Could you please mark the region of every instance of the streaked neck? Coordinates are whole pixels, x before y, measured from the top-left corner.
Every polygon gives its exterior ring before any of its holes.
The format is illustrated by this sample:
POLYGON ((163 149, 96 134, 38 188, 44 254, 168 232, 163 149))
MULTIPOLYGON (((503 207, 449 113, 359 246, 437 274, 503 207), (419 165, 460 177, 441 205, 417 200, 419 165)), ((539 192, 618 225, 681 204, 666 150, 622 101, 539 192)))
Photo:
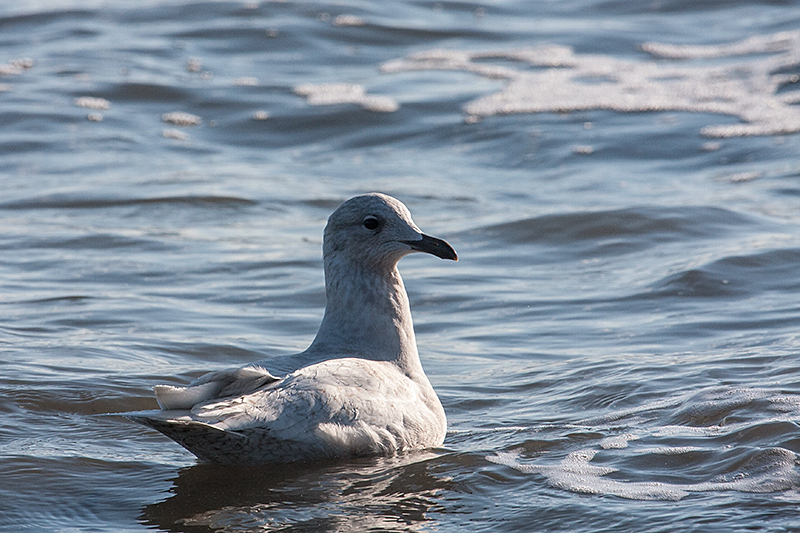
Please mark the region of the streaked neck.
POLYGON ((367 359, 395 362, 403 372, 412 377, 418 374, 424 376, 418 355, 408 299, 402 279, 396 266, 382 270, 362 268, 334 259, 325 261, 326 294, 327 300, 324 317, 316 337, 306 353, 329 354, 333 356, 353 356, 367 359))

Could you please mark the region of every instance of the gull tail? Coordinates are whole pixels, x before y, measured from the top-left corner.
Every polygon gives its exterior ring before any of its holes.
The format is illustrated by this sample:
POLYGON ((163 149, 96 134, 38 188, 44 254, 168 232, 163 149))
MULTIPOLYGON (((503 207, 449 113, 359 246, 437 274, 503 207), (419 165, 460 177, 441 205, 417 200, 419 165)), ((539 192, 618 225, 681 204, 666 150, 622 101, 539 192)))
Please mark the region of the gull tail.
POLYGON ((247 437, 235 431, 222 429, 209 424, 192 419, 189 411, 138 411, 124 414, 125 418, 157 430, 190 451, 203 462, 220 463, 227 463, 226 457, 237 457, 236 450, 240 451, 249 447, 247 437))

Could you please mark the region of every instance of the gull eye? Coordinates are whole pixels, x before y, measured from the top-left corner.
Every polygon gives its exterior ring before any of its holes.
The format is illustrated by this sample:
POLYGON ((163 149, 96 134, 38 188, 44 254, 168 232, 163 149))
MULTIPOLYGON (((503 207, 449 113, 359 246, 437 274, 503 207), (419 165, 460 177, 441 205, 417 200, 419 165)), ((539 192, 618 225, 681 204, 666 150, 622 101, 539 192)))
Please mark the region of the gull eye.
POLYGON ((363 221, 363 225, 366 229, 371 230, 375 230, 379 229, 381 225, 381 220, 376 217, 372 215, 368 215, 363 221))

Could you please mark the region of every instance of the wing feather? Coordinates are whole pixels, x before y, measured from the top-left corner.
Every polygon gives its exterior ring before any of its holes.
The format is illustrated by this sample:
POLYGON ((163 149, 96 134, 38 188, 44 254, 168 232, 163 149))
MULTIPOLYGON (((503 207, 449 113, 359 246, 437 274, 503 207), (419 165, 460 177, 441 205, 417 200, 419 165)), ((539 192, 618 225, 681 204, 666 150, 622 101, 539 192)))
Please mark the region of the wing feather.
POLYGON ((250 365, 245 367, 212 372, 202 376, 185 387, 166 385, 158 385, 154 387, 156 399, 162 410, 182 410, 189 409, 198 404, 215 399, 246 394, 279 380, 262 367, 250 365))

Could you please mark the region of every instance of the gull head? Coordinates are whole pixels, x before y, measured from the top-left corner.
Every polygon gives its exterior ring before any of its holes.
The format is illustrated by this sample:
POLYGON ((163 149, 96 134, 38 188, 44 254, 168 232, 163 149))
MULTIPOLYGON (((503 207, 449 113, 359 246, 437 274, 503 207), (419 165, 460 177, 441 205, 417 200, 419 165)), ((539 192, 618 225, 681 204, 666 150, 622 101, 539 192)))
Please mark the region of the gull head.
POLYGON ((341 205, 329 218, 324 234, 323 252, 326 259, 341 258, 365 266, 393 268, 403 256, 416 252, 425 252, 444 259, 457 260, 457 255, 454 249, 443 240, 426 235, 417 227, 405 205, 393 197, 378 193, 371 193, 351 198, 341 205))

